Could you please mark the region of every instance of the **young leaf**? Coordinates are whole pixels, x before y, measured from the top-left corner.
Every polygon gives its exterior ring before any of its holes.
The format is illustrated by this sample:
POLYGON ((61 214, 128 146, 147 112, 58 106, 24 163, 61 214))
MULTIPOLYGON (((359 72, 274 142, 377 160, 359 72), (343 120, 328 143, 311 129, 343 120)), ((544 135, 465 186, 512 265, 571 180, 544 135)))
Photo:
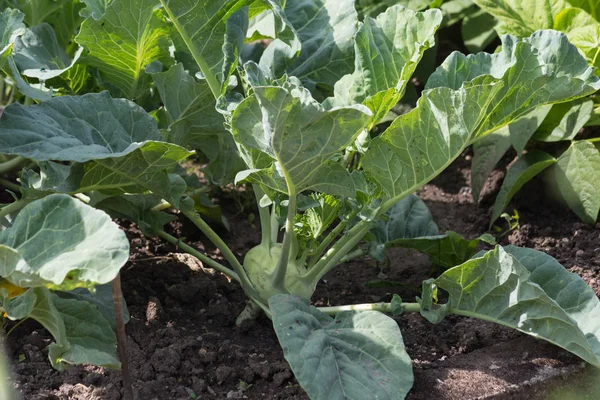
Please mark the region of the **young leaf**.
POLYGON ((375 19, 367 17, 359 28, 355 38, 355 70, 353 74, 345 76, 335 84, 335 98, 330 100, 331 105, 348 105, 362 103, 368 106, 374 114, 372 125, 381 120, 401 98, 407 84, 425 51, 434 45, 435 41, 434 35, 442 20, 442 13, 438 10, 430 10, 418 13, 400 6, 394 6, 389 8, 375 19))
POLYGON ((28 317, 33 309, 37 300, 37 296, 35 294, 34 289, 27 289, 23 288, 26 292, 15 297, 11 297, 11 293, 7 293, 3 280, 2 290, 0 288, 0 308, 1 312, 5 313, 7 318, 11 320, 19 320, 28 317))
POLYGON ((581 99, 570 102, 557 104, 551 107, 553 108, 532 137, 536 140, 547 142, 553 142, 567 140, 572 140, 583 126, 588 122, 592 114, 594 104, 591 99, 581 99))
POLYGON ((502 213, 514 195, 520 190, 522 186, 552 164, 556 163, 556 159, 552 156, 540 150, 534 150, 524 155, 510 167, 503 182, 502 186, 496 198, 490 222, 490 227, 502 213))
POLYGON ((121 94, 128 99, 137 99, 144 95, 149 88, 150 78, 145 72, 147 65, 154 61, 159 61, 167 66, 170 62, 169 50, 169 30, 166 24, 158 15, 156 10, 157 0, 120 0, 112 2, 107 8, 106 12, 100 20, 89 18, 83 22, 79 33, 76 38, 77 43, 85 47, 90 52, 81 60, 87 64, 98 69, 103 79, 118 88, 121 94))
POLYGON ((371 114, 367 108, 359 105, 327 110, 313 99, 309 91, 301 86, 298 80, 292 77, 281 86, 253 86, 254 95, 243 101, 248 107, 240 105, 234 112, 232 122, 232 131, 235 139, 238 143, 267 154, 277 165, 267 169, 248 171, 236 179, 248 178, 284 193, 297 193, 318 186, 319 190, 332 194, 355 195, 354 183, 348 172, 341 166, 328 162, 333 155, 339 152, 352 142, 368 122, 371 114), (256 115, 253 111, 258 109, 262 115, 256 115))
POLYGON ((597 183, 600 182, 600 153, 591 142, 584 141, 574 142, 558 159, 555 167, 553 171, 558 188, 564 199, 572 210, 585 222, 589 224, 594 224, 597 218, 600 207, 600 188, 597 183))
POLYGON ((129 244, 124 234, 108 215, 66 195, 51 195, 28 205, 20 211, 12 226, 0 232, 0 251, 5 261, 0 271, 0 276, 21 287, 42 286, 56 289, 69 290, 79 287, 92 287, 96 284, 108 283, 113 279, 127 260, 129 255, 129 244))
POLYGON ((286 71, 289 76, 294 76, 300 79, 306 87, 314 88, 317 83, 332 86, 344 75, 352 72, 354 57, 353 45, 358 23, 357 13, 354 7, 354 0, 299 0, 285 2, 284 12, 288 21, 295 29, 301 43, 301 50, 299 55, 291 61, 289 57, 291 53, 288 45, 278 41, 272 43, 267 49, 260 60, 260 64, 262 68, 271 72, 273 77, 281 77, 286 71))
POLYGON ((59 44, 53 29, 47 22, 28 29, 24 35, 16 39, 13 51, 14 60, 22 74, 28 77, 37 79, 41 82, 57 77, 73 67, 79 58, 83 50, 81 47, 76 51, 72 59, 67 54, 59 44))
POLYGON ((413 376, 411 360, 405 350, 400 329, 394 320, 381 313, 372 311, 360 312, 353 311, 338 313, 334 319, 309 305, 307 301, 291 295, 275 295, 269 301, 269 306, 273 314, 273 325, 287 361, 288 361, 298 381, 311 399, 321 400, 354 398, 361 399, 403 399, 413 385, 413 376))
POLYGON ((500 247, 447 271, 433 282, 438 287, 448 292, 450 313, 483 319, 517 329, 522 332, 548 341, 569 351, 596 366, 600 367, 600 328, 599 322, 600 303, 593 290, 589 288, 581 278, 569 272, 553 258, 543 253, 530 249, 509 246, 504 249, 500 247))

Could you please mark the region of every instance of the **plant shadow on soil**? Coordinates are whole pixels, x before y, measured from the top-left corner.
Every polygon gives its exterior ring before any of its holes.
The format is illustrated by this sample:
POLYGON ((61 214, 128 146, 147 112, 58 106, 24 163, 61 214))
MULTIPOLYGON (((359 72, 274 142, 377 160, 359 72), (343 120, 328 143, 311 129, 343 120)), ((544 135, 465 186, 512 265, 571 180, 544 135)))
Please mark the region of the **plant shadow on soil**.
MULTIPOLYGON (((133 224, 121 223, 131 241, 132 255, 122 274, 123 290, 132 318, 127 326, 129 355, 136 398, 141 400, 192 399, 308 399, 294 379, 268 319, 263 316, 251 326, 235 328, 235 318, 245 305, 245 297, 241 289, 220 275, 211 274, 194 258, 179 254, 173 246, 155 239, 147 239, 133 224)), ((548 398, 597 399, 599 375, 577 358, 558 348, 506 328, 482 321, 452 316, 434 326, 417 314, 407 314, 397 318, 415 369, 415 385, 407 399, 541 399, 548 398), (566 386, 568 380, 577 386, 566 386)), ((583 224, 567 210, 551 203, 544 195, 539 182, 532 181, 511 203, 521 214, 521 227, 502 239, 500 243, 531 247, 547 252, 573 272, 579 273, 596 292, 600 293, 600 230, 583 224)), ((114 400, 121 399, 120 372, 90 366, 75 366, 60 374, 51 368, 45 350, 52 338, 36 324, 27 322, 16 329, 8 340, 8 352, 13 364, 15 384, 26 400, 114 400)), ((388 301, 395 292, 411 302, 422 280, 431 276, 431 265, 427 257, 408 250, 394 249, 389 252, 389 262, 379 265, 370 259, 357 260, 340 266, 319 283, 312 304, 327 305, 388 301), (372 287, 364 283, 382 279, 406 283, 400 286, 372 287)), ((441 231, 454 230, 470 239, 486 232, 490 213, 486 194, 480 207, 473 204, 469 185, 469 153, 465 152, 451 167, 418 193, 430 208, 441 231)), ((260 241, 259 229, 247 216, 239 214, 229 219, 233 228, 227 241, 239 256, 260 241)), ((218 258, 218 253, 187 224, 176 222, 171 227, 172 231, 196 247, 218 258)), ((502 172, 496 171, 483 191, 489 195, 497 192, 502 172)))

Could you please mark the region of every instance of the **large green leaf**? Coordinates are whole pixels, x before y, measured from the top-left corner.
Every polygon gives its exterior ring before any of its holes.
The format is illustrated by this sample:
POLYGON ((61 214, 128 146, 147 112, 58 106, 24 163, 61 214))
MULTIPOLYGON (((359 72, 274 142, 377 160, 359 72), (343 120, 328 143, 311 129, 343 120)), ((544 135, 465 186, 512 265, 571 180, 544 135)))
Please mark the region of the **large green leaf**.
POLYGON ((592 143, 585 141, 579 141, 573 143, 558 159, 556 165, 553 170, 558 189, 570 208, 585 222, 589 224, 594 224, 597 218, 600 207, 600 187, 598 183, 600 182, 600 152, 592 143))
POLYGON ((533 137, 537 140, 547 142, 551 142, 567 140, 572 140, 591 117, 594 105, 591 99, 581 99, 566 103, 562 103, 552 106, 552 109, 536 131, 533 137))
POLYGON ((353 196, 355 192, 354 185, 349 173, 340 165, 330 162, 331 157, 349 145, 367 124, 371 113, 366 107, 358 105, 327 110, 313 98, 308 90, 301 86, 298 80, 292 77, 281 86, 253 86, 254 95, 246 99, 234 112, 232 122, 232 131, 235 139, 238 143, 261 152, 269 156, 275 164, 270 168, 246 172, 241 176, 264 184, 276 190, 291 194, 296 194, 311 188, 333 194, 341 194, 353 196))
POLYGON ((29 108, 16 103, 6 108, 0 122, 0 153, 19 155, 39 161, 71 161, 83 164, 73 164, 69 170, 55 165, 45 169, 50 176, 44 181, 33 177, 29 179, 31 189, 43 191, 59 191, 69 193, 93 190, 111 190, 118 193, 151 190, 178 205, 182 182, 168 175, 180 162, 191 154, 180 146, 162 142, 155 120, 140 107, 124 99, 112 99, 107 92, 97 94, 89 94, 82 96, 63 96, 29 108), (52 188, 62 186, 61 190, 52 188))
POLYGON ((5 0, 12 7, 21 10, 25 15, 25 21, 27 25, 31 27, 47 21, 48 17, 49 17, 56 12, 68 2, 72 0, 5 0))
POLYGON ((153 61, 158 61, 168 65, 170 61, 169 50, 169 30, 166 24, 159 16, 156 10, 157 0, 120 0, 113 2, 107 7, 106 12, 100 20, 89 18, 83 23, 76 40, 90 52, 81 60, 91 66, 98 68, 103 79, 118 88, 123 96, 129 99, 135 99, 145 94, 149 88, 150 78, 145 72, 145 68, 153 61))
POLYGON ((291 60, 289 46, 279 41, 273 42, 263 55, 260 64, 265 70, 269 70, 274 77, 279 77, 286 71, 288 75, 298 77, 308 87, 312 89, 318 83, 326 84, 332 87, 342 76, 353 72, 354 53, 353 49, 355 36, 358 25, 357 13, 354 7, 354 0, 299 0, 285 2, 284 12, 289 22, 295 29, 302 45, 300 53, 295 59, 291 60))
POLYGON ((23 287, 40 286, 68 290, 78 287, 92 287, 96 284, 108 283, 115 277, 129 257, 129 244, 124 234, 108 215, 66 195, 49 195, 28 205, 20 211, 12 226, 0 232, 0 257, 5 260, 0 270, 0 275, 14 284, 23 287))
POLYGON ((597 68, 600 67, 600 23, 583 10, 576 8, 568 8, 563 10, 555 16, 555 24, 554 29, 565 32, 570 42, 574 44, 585 56, 589 63, 597 68))
POLYGON ((600 21, 600 0, 567 0, 569 4, 575 7, 582 9, 589 14, 595 19, 600 21))
POLYGON ((381 120, 401 98, 407 84, 425 51, 434 45, 435 41, 434 35, 442 20, 442 13, 438 10, 429 10, 425 12, 415 12, 401 6, 394 6, 389 8, 375 19, 366 16, 355 37, 355 70, 353 74, 345 76, 335 84, 335 97, 331 103, 338 105, 347 105, 363 103, 369 107, 374 114, 373 121, 375 123, 381 120))
POLYGON ((14 59, 22 74, 28 77, 35 78, 42 82, 56 77, 62 74, 71 68, 78 60, 84 48, 79 48, 71 59, 59 44, 53 28, 48 23, 43 23, 27 30, 25 34, 17 38, 13 50, 14 59))
POLYGON ((491 217, 490 226, 494 223, 508 205, 513 196, 522 188, 524 184, 528 182, 545 169, 556 162, 556 159, 550 155, 540 150, 534 150, 524 155, 510 167, 503 182, 502 186, 496 198, 491 217))
POLYGON ((411 360, 405 350, 400 329, 394 320, 381 313, 372 311, 362 312, 342 312, 337 314, 335 319, 328 316, 298 297, 287 295, 275 295, 269 301, 269 306, 273 314, 273 325, 285 356, 299 382, 311 399, 318 400, 341 399, 403 399, 413 385, 413 376, 411 360))
POLYGON ((397 118, 382 135, 372 141, 363 161, 363 167, 367 176, 381 186, 385 194, 386 208, 390 207, 436 176, 456 158, 469 143, 471 136, 486 116, 486 111, 495 93, 501 90, 502 84, 484 84, 455 90, 448 88, 438 88, 424 92, 414 110, 397 118))
POLYGON ((565 35, 555 31, 539 31, 526 38, 519 40, 509 34, 503 37, 502 51, 495 54, 480 53, 466 56, 456 52, 449 56, 430 78, 426 88, 447 87, 456 89, 470 82, 504 82, 503 88, 496 93, 491 107, 485 120, 478 128, 475 137, 480 137, 512 122, 517 118, 542 105, 556 103, 580 98, 593 93, 600 88, 600 82, 586 62, 574 46, 570 44, 565 35))
POLYGON ((461 24, 461 31, 464 44, 467 49, 472 53, 478 52, 484 50, 497 36, 495 29, 497 21, 495 17, 481 9, 477 9, 476 11, 465 16, 461 24))
POLYGON ((120 364, 116 356, 116 339, 109 323, 95 306, 88 302, 69 299, 62 299, 44 288, 36 288, 37 302, 29 317, 41 323, 52 335, 57 341, 49 346, 49 357, 53 366, 62 371, 66 364, 91 364, 114 368, 119 368, 120 364))
POLYGON ((161 0, 165 11, 179 33, 183 42, 202 72, 215 97, 219 96, 224 89, 233 70, 240 47, 246 34, 248 19, 246 6, 250 5, 255 0, 209 0, 201 2, 189 0, 161 0), (236 12, 240 13, 232 18, 236 12))
POLYGON ((553 343, 575 354, 593 365, 600 367, 600 302, 593 292, 580 277, 567 271, 553 258, 545 254, 534 250, 509 246, 505 249, 498 247, 479 258, 475 258, 447 271, 432 283, 449 293, 448 312, 498 323, 553 343))

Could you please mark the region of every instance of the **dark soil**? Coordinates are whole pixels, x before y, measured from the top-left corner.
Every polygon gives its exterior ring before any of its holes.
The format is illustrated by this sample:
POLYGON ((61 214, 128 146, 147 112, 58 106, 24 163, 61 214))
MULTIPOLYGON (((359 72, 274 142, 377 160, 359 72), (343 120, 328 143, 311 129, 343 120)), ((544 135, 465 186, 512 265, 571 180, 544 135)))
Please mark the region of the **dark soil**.
MULTIPOLYGON (((175 248, 160 241, 143 237, 135 226, 123 223, 132 244, 132 257, 122 273, 124 294, 132 316, 127 328, 130 360, 136 396, 139 400, 188 399, 308 399, 292 376, 268 319, 262 316, 253 326, 236 329, 234 319, 245 306, 244 292, 223 277, 206 269, 193 257, 178 254, 175 248)), ((535 399, 550 398, 599 399, 599 375, 585 371, 583 362, 558 348, 499 326, 462 317, 451 317, 434 326, 416 314, 409 314, 398 318, 408 352, 414 360, 415 384, 408 399, 535 399), (568 379, 576 386, 566 385, 568 379)), ((551 202, 539 182, 532 182, 511 203, 520 213, 520 228, 501 239, 502 244, 512 243, 545 251, 558 259, 568 269, 581 275, 596 292, 600 294, 600 229, 585 226, 569 211, 551 202)), ((17 387, 27 400, 58 399, 121 399, 120 372, 79 365, 59 374, 50 367, 45 350, 51 339, 46 332, 33 323, 25 323, 15 330, 8 342, 17 387)), ((408 250, 389 251, 389 263, 378 264, 369 258, 344 264, 328 275, 318 288, 313 300, 318 305, 388 301, 395 292, 407 299, 414 298, 422 280, 433 274, 428 258, 408 250), (382 279, 403 282, 402 286, 372 287, 364 283, 382 279)), ((482 205, 473 205, 469 183, 469 154, 465 153, 449 169, 419 192, 430 208, 441 231, 454 230, 467 237, 475 237, 487 231, 491 204, 485 195, 482 205)), ((230 219, 232 230, 227 241, 238 255, 259 242, 258 228, 246 214, 238 214, 230 219)), ((176 224, 172 229, 196 247, 218 258, 218 254, 188 225, 176 224)), ((502 172, 498 170, 483 191, 490 195, 497 191, 502 172)))

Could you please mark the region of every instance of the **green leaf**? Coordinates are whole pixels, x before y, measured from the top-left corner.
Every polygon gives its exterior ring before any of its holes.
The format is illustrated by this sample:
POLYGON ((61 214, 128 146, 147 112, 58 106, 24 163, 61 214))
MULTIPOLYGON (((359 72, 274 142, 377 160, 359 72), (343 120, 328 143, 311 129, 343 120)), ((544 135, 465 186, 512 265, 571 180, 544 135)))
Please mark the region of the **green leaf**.
POLYGON ((585 222, 589 224, 594 224, 597 218, 600 207, 600 188, 597 183, 600 182, 600 153, 591 142, 584 141, 579 141, 573 143, 558 159, 553 170, 558 189, 570 208, 585 222))
POLYGON ((72 54, 74 50, 74 37, 78 31, 84 18, 80 14, 85 5, 77 0, 67 0, 57 11, 50 15, 48 17, 45 22, 49 23, 53 28, 59 44, 63 49, 67 49, 68 54, 72 54))
POLYGON ((66 195, 51 195, 29 204, 20 211, 12 226, 0 232, 0 255, 5 261, 0 271, 0 275, 14 284, 21 287, 43 286, 56 289, 69 290, 78 287, 92 287, 96 284, 108 283, 115 277, 129 257, 129 244, 124 234, 108 215, 66 195))
POLYGON ((5 8, 0 15, 0 56, 4 56, 13 44, 18 36, 22 35, 26 32, 26 28, 23 22, 24 14, 18 10, 12 10, 9 8, 5 8))
POLYGON ((337 105, 350 105, 360 103, 367 105, 374 114, 372 126, 381 120, 403 96, 407 84, 426 50, 435 44, 435 32, 441 23, 442 15, 439 10, 431 10, 421 13, 399 6, 394 6, 389 8, 375 19, 367 16, 357 31, 354 45, 356 56, 354 73, 345 76, 335 84, 335 98, 329 103, 337 105))
POLYGON ((91 17, 97 20, 101 19, 104 15, 108 6, 113 0, 78 0, 83 3, 88 7, 81 10, 81 15, 86 18, 91 17))
POLYGON ((248 98, 234 111, 232 121, 232 133, 238 143, 268 155, 275 163, 273 167, 257 171, 246 172, 238 176, 237 180, 249 177, 283 193, 296 194, 311 188, 333 194, 355 194, 354 184, 350 175, 343 167, 329 162, 332 156, 348 146, 366 126, 370 117, 370 111, 365 107, 359 105, 328 110, 312 98, 310 92, 301 86, 298 80, 292 77, 281 86, 253 86, 254 95, 248 98))
POLYGON ((510 167, 503 182, 502 186, 498 194, 494 205, 490 222, 490 227, 502 213, 516 193, 523 187, 523 185, 532 179, 542 171, 551 165, 556 163, 556 159, 552 156, 540 150, 534 150, 524 155, 510 167))
POLYGON ((565 32, 570 42, 574 44, 585 56, 589 63, 597 68, 600 67, 600 24, 596 19, 592 18, 589 14, 578 8, 567 8, 558 13, 555 18, 555 24, 554 29, 565 32))
POLYGON ((119 368, 120 364, 116 356, 116 339, 109 323, 95 306, 87 302, 70 299, 62 299, 43 288, 36 288, 35 292, 38 300, 30 316, 44 326, 57 341, 49 346, 49 357, 53 366, 59 370, 63 370, 66 364, 90 364, 113 368, 119 368))
POLYGON ((502 23, 499 27, 499 33, 510 33, 522 37, 528 36, 537 30, 550 29, 554 29, 554 15, 568 5, 562 0, 474 0, 472 1, 485 11, 499 19, 502 23))
POLYGON ((600 302, 593 292, 580 277, 567 271, 549 255, 533 250, 509 246, 505 249, 498 247, 479 258, 475 258, 447 271, 434 281, 435 286, 449 293, 448 305, 451 313, 482 319, 516 329, 524 333, 546 340, 567 350, 600 368, 600 327, 599 323, 600 302))
POLYGON ((83 22, 79 33, 75 39, 90 52, 81 60, 87 64, 98 69, 103 80, 118 88, 123 96, 129 99, 137 99, 144 95, 149 88, 150 78, 145 72, 146 66, 152 62, 159 61, 168 66, 171 59, 169 55, 169 30, 166 24, 159 16, 155 8, 158 2, 154 0, 121 0, 112 2, 107 8, 106 12, 100 20, 89 18, 83 22))
POLYGON ((461 29, 463 41, 466 48, 472 53, 481 51, 487 47, 497 36, 495 29, 495 26, 497 22, 494 16, 482 10, 478 10, 473 13, 466 15, 462 22, 461 29))
POLYGON ((7 318, 11 320, 19 320, 29 316, 35 305, 37 298, 33 289, 29 289, 24 293, 13 298, 11 298, 4 288, 0 290, 0 310, 5 313, 7 318))
POLYGON ((57 77, 73 67, 81 55, 83 48, 79 48, 71 59, 59 44, 53 29, 49 24, 43 23, 27 30, 24 35, 17 38, 14 46, 13 53, 14 59, 22 74, 28 77, 37 79, 41 82, 57 77))
POLYGON ((358 20, 353 0, 299 0, 285 2, 284 14, 289 22, 295 29, 301 43, 301 52, 293 61, 289 57, 291 53, 288 45, 278 41, 273 42, 266 50, 261 59, 260 64, 263 69, 271 71, 273 77, 280 77, 285 71, 290 76, 294 76, 298 78, 308 87, 312 89, 319 83, 328 85, 332 87, 342 76, 352 73, 354 57, 354 38, 357 30, 358 20))
POLYGON ((385 207, 393 205, 432 179, 450 164, 468 144, 471 136, 486 116, 486 111, 494 94, 500 90, 502 85, 485 84, 456 90, 448 88, 438 88, 424 92, 415 109, 397 118, 384 133, 372 141, 363 159, 363 167, 368 178, 378 183, 385 193, 385 207))
POLYGON ((35 190, 63 191, 70 193, 95 190, 104 190, 118 193, 151 190, 176 205, 185 187, 181 181, 169 176, 169 172, 192 153, 176 145, 160 142, 160 135, 155 120, 140 107, 124 99, 112 99, 107 93, 59 97, 35 106, 26 107, 19 104, 13 104, 6 108, 0 121, 0 153, 19 155, 38 161, 72 161, 85 164, 73 164, 68 172, 62 167, 53 168, 51 184, 35 179, 30 179, 35 190), (63 190, 53 189, 53 185, 62 185, 63 190))
POLYGON ((202 72, 214 96, 218 98, 227 85, 228 79, 235 66, 235 60, 230 59, 239 52, 240 38, 242 43, 246 33, 247 23, 247 11, 244 7, 250 5, 254 0, 209 0, 201 2, 195 2, 187 0, 160 0, 169 18, 180 35, 188 50, 202 72), (237 16, 229 21, 232 15, 239 11, 245 15, 237 16), (245 24, 245 28, 240 26, 241 22, 245 24))
POLYGON ((558 104, 554 105, 549 113, 537 130, 533 138, 540 141, 549 142, 553 142, 567 140, 572 140, 591 117, 594 105, 592 99, 581 99, 570 102, 558 104))
MULTIPOLYGON (((96 306, 102 315, 110 324, 113 330, 116 329, 116 320, 114 310, 114 306, 112 288, 112 284, 106 284, 102 285, 97 285, 94 289, 94 293, 91 293, 88 289, 80 288, 67 292, 58 291, 54 294, 63 299, 73 299, 79 301, 85 301, 96 306)), ((129 312, 125 303, 125 299, 123 299, 123 304, 124 320, 126 324, 130 318, 129 312)))
POLYGON ((449 56, 430 78, 426 88, 449 87, 456 89, 464 85, 479 82, 504 82, 502 89, 497 92, 487 116, 475 133, 475 138, 483 136, 513 122, 518 118, 532 111, 538 106, 577 99, 593 93, 600 88, 600 82, 586 62, 574 46, 569 43, 566 36, 555 31, 539 31, 520 41, 509 35, 502 37, 503 43, 501 52, 492 55, 484 53, 466 56, 456 52, 449 56))
POLYGON ((587 13, 591 15, 595 20, 600 20, 600 1, 596 0, 567 0, 569 4, 575 7, 583 9, 587 13))
POLYGON ((307 301, 291 295, 275 295, 269 301, 269 306, 273 314, 273 325, 287 361, 288 361, 296 378, 311 399, 319 400, 355 398, 360 399, 403 399, 413 385, 413 376, 411 360, 405 350, 401 333, 395 321, 381 313, 372 311, 362 312, 340 312, 333 319, 310 305, 307 301))

